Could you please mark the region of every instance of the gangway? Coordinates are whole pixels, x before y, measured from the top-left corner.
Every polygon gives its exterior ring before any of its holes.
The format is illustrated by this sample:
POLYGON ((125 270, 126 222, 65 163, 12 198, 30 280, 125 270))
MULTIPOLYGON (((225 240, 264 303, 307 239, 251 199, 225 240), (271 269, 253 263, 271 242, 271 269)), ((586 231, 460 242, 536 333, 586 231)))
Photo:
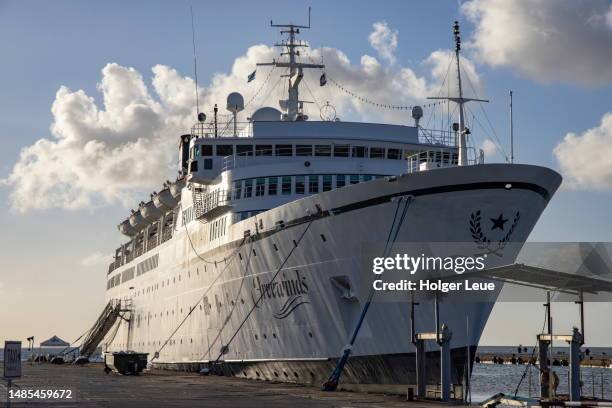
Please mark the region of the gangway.
POLYGON ((107 304, 96 322, 81 345, 80 354, 82 357, 89 358, 94 353, 96 349, 114 325, 119 317, 121 317, 121 312, 126 311, 126 309, 122 309, 122 305, 120 299, 111 299, 107 304))

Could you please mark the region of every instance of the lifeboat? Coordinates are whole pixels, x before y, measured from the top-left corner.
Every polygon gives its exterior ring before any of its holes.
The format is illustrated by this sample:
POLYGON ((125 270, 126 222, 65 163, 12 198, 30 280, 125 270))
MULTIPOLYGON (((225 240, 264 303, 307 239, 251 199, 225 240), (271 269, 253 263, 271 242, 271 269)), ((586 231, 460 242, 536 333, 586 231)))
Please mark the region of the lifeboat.
POLYGON ((169 188, 172 195, 177 201, 180 201, 181 196, 181 192, 186 183, 185 179, 181 178, 170 184, 169 188))
POLYGON ((155 207, 164 212, 172 210, 178 203, 178 202, 173 196, 169 188, 165 188, 158 193, 153 193, 152 200, 155 205, 155 207))
POLYGON ((140 232, 142 230, 148 225, 151 224, 141 215, 140 211, 132 211, 132 213, 129 218, 129 222, 131 226, 135 229, 136 232, 140 232))
POLYGON ((130 220, 126 219, 117 226, 119 231, 123 234, 131 238, 132 238, 136 235, 138 231, 130 224, 130 220))
POLYGON ((140 205, 139 211, 143 218, 150 223, 157 221, 163 214, 155 205, 152 200, 148 202, 140 205))

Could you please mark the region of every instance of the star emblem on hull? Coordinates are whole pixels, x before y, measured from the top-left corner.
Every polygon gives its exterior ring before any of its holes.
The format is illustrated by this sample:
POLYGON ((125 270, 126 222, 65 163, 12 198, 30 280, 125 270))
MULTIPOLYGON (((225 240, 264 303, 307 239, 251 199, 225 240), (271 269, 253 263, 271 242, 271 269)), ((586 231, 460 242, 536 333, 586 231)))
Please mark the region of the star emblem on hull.
POLYGON ((509 220, 503 218, 503 213, 499 213, 501 214, 496 218, 490 218, 490 220, 493 224, 492 228, 491 226, 491 231, 498 229, 504 231, 504 224, 509 220))

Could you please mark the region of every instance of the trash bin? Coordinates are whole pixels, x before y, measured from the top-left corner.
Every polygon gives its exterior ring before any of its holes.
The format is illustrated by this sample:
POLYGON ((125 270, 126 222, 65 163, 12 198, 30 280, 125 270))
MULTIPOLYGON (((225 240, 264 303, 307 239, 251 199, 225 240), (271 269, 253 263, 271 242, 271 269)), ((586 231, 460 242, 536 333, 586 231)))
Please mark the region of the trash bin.
POLYGON ((119 352, 105 353, 105 370, 111 369, 123 375, 138 375, 147 365, 148 353, 142 353, 131 351, 123 351, 119 352))

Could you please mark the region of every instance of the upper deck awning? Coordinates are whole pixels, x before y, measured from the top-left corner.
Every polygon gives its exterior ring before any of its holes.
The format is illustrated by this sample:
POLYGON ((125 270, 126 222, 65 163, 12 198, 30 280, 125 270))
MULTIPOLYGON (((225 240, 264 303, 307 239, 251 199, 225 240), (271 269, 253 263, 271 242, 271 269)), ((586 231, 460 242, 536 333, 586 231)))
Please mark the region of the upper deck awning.
POLYGON ((570 294, 580 295, 582 293, 596 294, 607 293, 612 293, 612 281, 588 276, 574 274, 516 263, 503 266, 485 269, 484 270, 452 277, 445 280, 453 280, 471 278, 483 278, 545 290, 562 292, 570 294))

